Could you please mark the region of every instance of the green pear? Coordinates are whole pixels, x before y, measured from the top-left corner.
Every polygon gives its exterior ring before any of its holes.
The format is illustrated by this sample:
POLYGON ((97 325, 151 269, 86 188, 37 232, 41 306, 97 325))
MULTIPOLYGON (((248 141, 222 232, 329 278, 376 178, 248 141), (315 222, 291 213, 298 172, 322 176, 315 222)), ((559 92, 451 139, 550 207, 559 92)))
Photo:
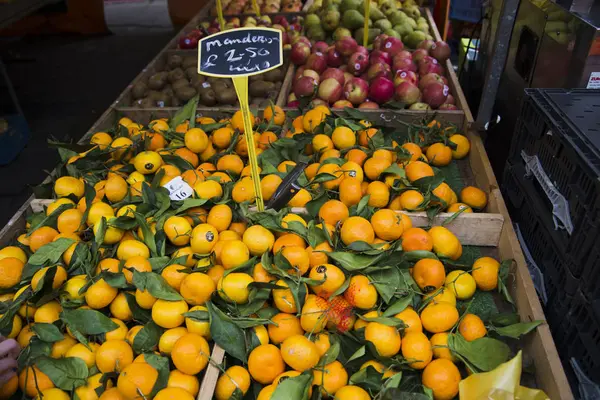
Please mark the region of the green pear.
POLYGON ((307 29, 310 29, 310 27, 315 26, 319 26, 321 25, 321 21, 319 16, 313 13, 309 13, 305 18, 304 24, 307 29))
POLYGON ((348 10, 344 12, 342 19, 342 26, 351 30, 354 30, 364 26, 364 15, 360 12, 356 10, 348 10))
POLYGON ((409 34, 413 32, 413 31, 412 27, 408 24, 404 23, 404 24, 395 25, 393 28, 400 36, 404 38, 408 36, 409 34))
POLYGON ((402 39, 401 35, 395 30, 390 28, 383 31, 383 33, 389 36, 395 37, 399 39, 402 39))
POLYGON ((352 32, 348 29, 343 27, 340 27, 336 28, 332 35, 334 41, 337 41, 344 37, 352 37, 352 32))
POLYGON ((406 15, 400 11, 395 11, 395 12, 390 15, 392 16, 389 16, 389 19, 393 26, 403 24, 405 19, 406 19, 406 15))
POLYGON ((389 20, 385 19, 381 19, 374 22, 374 27, 379 29, 383 31, 385 31, 392 28, 392 24, 389 20))
POLYGON ((324 41, 326 37, 326 33, 324 29, 320 26, 312 26, 307 32, 307 37, 312 40, 319 41, 324 41))
POLYGON ((322 24, 323 28, 327 31, 333 31, 339 26, 340 20, 340 12, 336 10, 330 10, 325 13, 325 14, 322 19, 322 24))
POLYGON ((342 0, 340 6, 340 10, 343 14, 345 11, 352 10, 360 10, 361 5, 361 1, 359 0, 342 0))
POLYGON ((380 8, 386 17, 390 17, 391 16, 393 12, 397 11, 397 8, 395 3, 391 0, 385 0, 380 4, 380 8))
POLYGON ((371 2, 369 13, 369 17, 371 21, 377 21, 386 18, 382 11, 375 5, 371 2))
POLYGON ((422 41, 426 39, 426 35, 424 32, 418 31, 414 31, 405 37, 404 38, 404 43, 408 45, 408 47, 412 48, 413 49, 417 48, 418 44, 422 41))
MULTIPOLYGON (((379 29, 369 29, 368 32, 368 37, 367 44, 372 44, 376 36, 377 37, 380 33, 381 35, 381 30, 379 29)), ((360 28, 355 31, 354 35, 354 39, 360 44, 364 43, 363 42, 363 38, 364 28, 360 28)))

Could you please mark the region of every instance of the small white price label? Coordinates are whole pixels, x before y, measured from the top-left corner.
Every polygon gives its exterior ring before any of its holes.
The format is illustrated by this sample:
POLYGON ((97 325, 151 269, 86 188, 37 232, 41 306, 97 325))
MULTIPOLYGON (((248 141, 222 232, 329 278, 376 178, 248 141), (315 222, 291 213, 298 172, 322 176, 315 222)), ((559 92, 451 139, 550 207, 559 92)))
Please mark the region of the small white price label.
POLYGON ((192 187, 188 184, 179 176, 166 183, 168 184, 163 186, 169 191, 169 195, 170 199, 176 201, 180 201, 192 196, 194 192, 192 187))

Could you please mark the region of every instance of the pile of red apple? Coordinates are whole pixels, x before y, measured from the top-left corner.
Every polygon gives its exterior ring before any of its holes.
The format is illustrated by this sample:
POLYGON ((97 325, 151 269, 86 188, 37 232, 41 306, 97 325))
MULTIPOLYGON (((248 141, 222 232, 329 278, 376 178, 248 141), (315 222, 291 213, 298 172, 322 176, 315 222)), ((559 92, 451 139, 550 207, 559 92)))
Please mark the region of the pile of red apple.
POLYGON ((402 40, 383 34, 375 39, 371 53, 349 36, 343 37, 330 46, 324 42, 317 42, 313 44, 305 37, 298 38, 293 44, 290 56, 293 63, 299 66, 296 72, 292 92, 288 99, 288 106, 293 107, 298 106, 300 98, 312 98, 313 103, 330 105, 334 108, 352 107, 365 108, 379 108, 392 101, 398 102, 412 110, 426 110, 431 109, 456 110, 453 97, 449 92, 448 83, 443 65, 450 55, 450 49, 446 42, 426 40, 420 43, 418 49, 412 52, 405 50, 402 40))

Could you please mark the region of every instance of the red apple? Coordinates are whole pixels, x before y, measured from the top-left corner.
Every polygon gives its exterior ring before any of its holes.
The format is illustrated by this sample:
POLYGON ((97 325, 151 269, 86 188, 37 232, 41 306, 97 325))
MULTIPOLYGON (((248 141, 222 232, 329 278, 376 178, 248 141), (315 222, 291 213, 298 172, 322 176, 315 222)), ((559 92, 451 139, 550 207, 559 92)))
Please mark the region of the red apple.
POLYGON ((293 100, 295 101, 288 102, 286 106, 288 107, 295 108, 299 107, 299 101, 297 100, 293 100))
POLYGON ((307 76, 303 76, 297 80, 294 84, 294 94, 298 97, 309 97, 313 96, 316 90, 318 85, 312 77, 307 76))
POLYGON ((314 53, 309 55, 307 60, 305 66, 307 69, 311 69, 315 71, 320 74, 327 68, 327 64, 325 58, 325 56, 321 54, 314 53))
POLYGON ((392 75, 391 68, 388 64, 379 62, 381 63, 372 64, 367 71, 367 80, 370 81, 379 76, 383 76, 389 79, 392 75))
POLYGON ((438 73, 436 74, 441 75, 445 72, 444 71, 443 67, 438 63, 433 63, 423 62, 419 65, 418 70, 419 76, 423 76, 429 73, 438 73))
POLYGON ((418 82, 418 78, 416 73, 412 71, 408 71, 400 70, 398 71, 397 71, 394 77, 394 85, 397 86, 404 82, 408 82, 416 86, 418 82))
POLYGON ((436 73, 429 73, 429 74, 422 76, 419 82, 419 87, 422 89, 427 85, 431 83, 439 83, 444 84, 444 82, 440 76, 436 73))
POLYGON ((327 78, 320 83, 318 90, 318 97, 323 100, 331 104, 334 103, 341 98, 343 90, 342 86, 337 79, 333 78, 327 78))
POLYGON ((287 100, 289 102, 297 100, 297 97, 296 96, 293 92, 289 94, 287 100))
POLYGON ((422 94, 423 102, 428 104, 435 109, 442 105, 446 100, 449 93, 449 89, 448 86, 438 83, 431 83, 423 88, 422 94))
POLYGON ((346 108, 344 107, 354 108, 352 103, 347 100, 339 100, 334 103, 333 102, 332 108, 346 108))
POLYGON ((369 52, 367 48, 363 46, 360 45, 356 48, 355 53, 360 53, 364 54, 368 56, 369 54, 369 52))
POLYGON ((381 50, 388 53, 393 57, 401 51, 403 50, 404 46, 401 40, 398 38, 391 36, 382 41, 381 50))
POLYGON ((395 59, 392 68, 394 72, 401 71, 399 70, 407 71, 411 71, 416 72, 417 68, 416 64, 413 63, 411 59, 406 58, 403 58, 399 59, 395 59))
POLYGON ((364 102, 366 99, 369 91, 369 87, 368 83, 364 79, 354 77, 345 83, 343 90, 345 99, 351 102, 352 104, 357 105, 364 102))
POLYGON ((418 61, 418 65, 420 65, 422 63, 434 63, 434 64, 438 63, 437 60, 429 55, 425 55, 423 58, 418 61))
POLYGON ((394 87, 393 82, 389 79, 381 76, 376 78, 370 83, 369 92, 369 98, 373 101, 381 105, 389 101, 393 97, 394 93, 394 87))
POLYGON ((429 51, 434 58, 440 62, 444 62, 448 59, 450 58, 450 46, 447 45, 449 44, 440 40, 434 43, 429 51))
POLYGON ((344 72, 344 81, 345 81, 344 83, 348 82, 351 79, 355 77, 351 74, 347 72, 344 72))
POLYGON ((327 51, 329 47, 329 45, 325 42, 321 41, 317 41, 313 46, 312 48, 312 52, 319 54, 317 53, 325 54, 327 51))
POLYGON ((331 67, 338 67, 342 65, 343 63, 343 58, 341 54, 336 50, 334 46, 330 46, 332 47, 329 47, 326 53, 326 61, 328 66, 331 67))
POLYGON ((298 80, 302 75, 303 77, 303 72, 305 69, 305 67, 303 66, 298 66, 296 70, 294 76, 294 82, 298 80))
POLYGON ((358 46, 358 44, 354 38, 348 36, 342 38, 335 42, 335 48, 341 55, 345 56, 349 56, 355 52, 358 46))
POLYGON ((301 65, 305 64, 311 52, 311 48, 302 42, 298 42, 293 45, 291 51, 290 56, 290 60, 296 65, 301 65))
POLYGON ((197 36, 191 35, 187 35, 179 38, 179 42, 178 44, 180 49, 197 49, 199 40, 197 36))
POLYGON ((348 61, 348 71, 356 76, 357 76, 364 72, 367 68, 369 64, 369 57, 363 53, 355 52, 350 57, 348 61))
POLYGON ((372 65, 380 62, 383 63, 390 65, 392 60, 390 54, 380 50, 375 50, 371 53, 370 58, 370 64, 372 65))
POLYGON ((367 100, 359 105, 358 108, 361 109, 379 109, 379 105, 377 103, 370 101, 367 100))
POLYGON ((305 44, 310 47, 312 47, 312 44, 310 40, 305 36, 300 36, 297 41, 305 44))
POLYGON ((312 78, 317 85, 320 83, 321 79, 321 77, 316 71, 308 69, 305 69, 302 74, 302 76, 307 76, 312 78))
POLYGON ((417 47, 419 49, 424 49, 428 51, 431 50, 431 49, 435 43, 433 40, 427 40, 429 39, 421 41, 417 47))
POLYGON ((329 78, 333 78, 337 80, 340 84, 340 85, 344 85, 345 81, 344 72, 340 71, 339 69, 333 68, 328 68, 321 74, 321 78, 323 81, 329 78))
POLYGON ((316 98, 311 101, 313 107, 319 105, 323 105, 327 106, 328 104, 327 102, 319 98, 316 98))
POLYGON ((409 82, 403 82, 398 86, 396 87, 395 92, 395 96, 397 100, 403 103, 407 106, 409 106, 420 101, 421 101, 421 93, 417 86, 409 82))
POLYGON ((382 50, 383 41, 389 37, 389 35, 385 34, 380 34, 374 39, 373 44, 373 49, 376 50, 382 50))
POLYGON ((393 57, 393 61, 395 61, 397 59, 403 59, 407 58, 412 60, 413 58, 413 54, 407 50, 403 50, 399 52, 393 57))
POLYGON ((448 96, 446 100, 445 104, 455 104, 455 100, 452 94, 448 94, 448 96))
POLYGON ((412 58, 414 62, 419 63, 424 57, 429 56, 429 54, 427 50, 423 49, 416 49, 412 54, 412 58))

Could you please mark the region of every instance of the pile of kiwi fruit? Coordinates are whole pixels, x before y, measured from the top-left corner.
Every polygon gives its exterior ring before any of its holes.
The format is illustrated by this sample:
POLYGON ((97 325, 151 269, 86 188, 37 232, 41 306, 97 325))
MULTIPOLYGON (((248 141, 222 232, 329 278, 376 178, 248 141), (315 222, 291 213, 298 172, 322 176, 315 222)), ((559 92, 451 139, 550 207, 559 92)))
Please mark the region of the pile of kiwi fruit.
MULTIPOLYGON (((197 74, 197 55, 188 55, 170 54, 168 58, 163 71, 156 72, 146 80, 142 80, 134 84, 131 90, 133 102, 132 106, 143 108, 168 107, 179 107, 198 94, 200 106, 210 107, 215 106, 234 106, 238 104, 237 96, 231 79, 210 77, 197 74)), ((280 91, 285 74, 284 65, 278 68, 249 78, 249 95, 251 104, 260 107, 264 107, 274 102, 280 91)))

